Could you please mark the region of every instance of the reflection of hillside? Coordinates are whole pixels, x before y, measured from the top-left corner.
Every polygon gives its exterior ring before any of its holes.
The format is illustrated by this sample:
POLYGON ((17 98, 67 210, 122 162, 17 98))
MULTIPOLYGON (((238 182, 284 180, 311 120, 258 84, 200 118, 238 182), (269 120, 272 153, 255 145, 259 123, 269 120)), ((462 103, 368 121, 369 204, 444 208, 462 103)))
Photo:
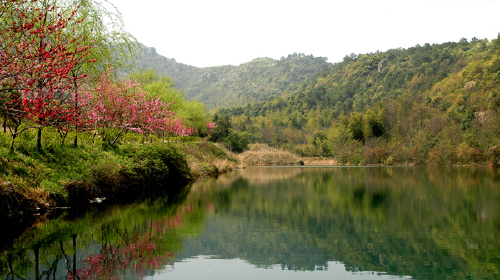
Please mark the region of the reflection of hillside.
POLYGON ((263 185, 268 184, 271 182, 288 179, 292 178, 303 172, 305 170, 302 168, 290 167, 271 167, 261 168, 256 167, 250 168, 245 169, 240 172, 240 176, 248 181, 251 185, 263 185))
POLYGON ((296 168, 297 172, 290 177, 287 168, 283 169, 286 175, 273 177, 273 173, 281 169, 255 170, 254 177, 269 175, 271 179, 259 181, 258 187, 250 183, 251 168, 245 177, 239 176, 223 189, 214 190, 204 198, 213 203, 214 216, 207 217, 208 224, 200 238, 185 243, 186 252, 198 252, 230 258, 243 258, 256 265, 267 265, 271 262, 298 269, 311 269, 316 265, 321 267, 329 260, 341 261, 346 264, 346 269, 354 271, 384 271, 394 275, 411 275, 424 279, 464 279, 479 275, 478 279, 497 279, 500 274, 498 230, 500 226, 500 196, 498 171, 476 168, 391 168, 382 167, 366 168, 355 167, 351 168, 296 168))
POLYGON ((211 216, 207 217, 206 226, 201 236, 194 239, 185 240, 183 248, 183 253, 179 256, 182 258, 189 258, 200 255, 209 255, 224 259, 244 259, 259 267, 270 267, 277 264, 289 270, 311 270, 309 271, 326 268, 328 260, 332 258, 327 252, 322 252, 318 247, 304 239, 304 236, 288 229, 281 230, 270 224, 258 219, 245 219, 240 216, 227 215, 223 214, 221 215, 211 216))
POLYGON ((251 167, 249 168, 241 169, 228 174, 224 174, 215 179, 198 180, 193 183, 190 190, 195 192, 210 189, 212 192, 214 189, 221 190, 230 187, 236 180, 245 180, 250 184, 255 185, 253 186, 265 185, 275 181, 290 179, 304 172, 304 168, 290 167, 251 167))
POLYGON ((116 206, 99 213, 90 213, 74 221, 63 220, 50 222, 23 236, 12 250, 0 256, 0 275, 37 275, 36 268, 43 272, 54 268, 59 275, 68 274, 68 270, 83 269, 97 276, 102 270, 111 273, 109 279, 119 270, 129 273, 129 267, 123 266, 122 259, 146 269, 132 273, 143 274, 176 258, 206 255, 242 259, 259 267, 281 265, 284 269, 299 270, 328 269, 328 262, 335 261, 343 263, 347 271, 375 271, 395 275, 410 275, 420 279, 500 279, 500 241, 498 237, 500 226, 500 171, 479 168, 404 168, 380 167, 298 168, 253 168, 222 176, 217 180, 205 180, 194 184, 186 200, 181 196, 174 206, 168 198, 160 198, 128 206, 116 206), (88 262, 91 256, 98 261, 91 267, 88 262))

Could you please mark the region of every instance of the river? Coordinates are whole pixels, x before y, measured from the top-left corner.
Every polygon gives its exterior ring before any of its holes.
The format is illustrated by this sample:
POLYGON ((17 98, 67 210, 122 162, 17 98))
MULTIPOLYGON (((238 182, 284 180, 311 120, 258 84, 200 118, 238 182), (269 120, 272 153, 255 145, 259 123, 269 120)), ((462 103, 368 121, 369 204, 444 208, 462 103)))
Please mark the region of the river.
POLYGON ((104 206, 85 213, 64 213, 55 218, 35 224, 11 243, 0 245, 0 274, 3 279, 298 279, 500 279, 500 172, 496 169, 476 167, 252 167, 213 179, 196 181, 177 197, 158 197, 127 205, 104 206))

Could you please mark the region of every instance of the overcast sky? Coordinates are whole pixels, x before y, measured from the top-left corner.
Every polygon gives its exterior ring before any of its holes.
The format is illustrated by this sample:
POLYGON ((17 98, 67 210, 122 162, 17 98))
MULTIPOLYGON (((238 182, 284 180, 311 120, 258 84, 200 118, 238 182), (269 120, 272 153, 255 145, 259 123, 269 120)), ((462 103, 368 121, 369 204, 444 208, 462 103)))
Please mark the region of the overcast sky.
POLYGON ((110 0, 122 14, 126 30, 148 47, 155 47, 159 54, 186 64, 201 67, 225 65, 229 64, 238 65, 259 57, 279 58, 295 52, 327 57, 330 62, 340 62, 345 55, 383 51, 393 48, 406 48, 420 44, 431 43, 456 42, 463 38, 471 39, 472 37, 494 39, 500 31, 500 0, 424 0, 416 1, 394 0, 307 0, 301 1, 285 0, 110 0))

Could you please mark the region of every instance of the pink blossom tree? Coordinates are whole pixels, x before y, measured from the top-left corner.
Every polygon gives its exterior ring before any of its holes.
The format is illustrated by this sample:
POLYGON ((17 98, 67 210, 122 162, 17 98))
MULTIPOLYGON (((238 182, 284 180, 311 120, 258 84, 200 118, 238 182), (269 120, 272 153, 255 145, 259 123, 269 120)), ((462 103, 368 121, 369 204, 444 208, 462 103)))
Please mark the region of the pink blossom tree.
POLYGON ((117 142, 122 135, 128 131, 145 134, 150 133, 155 133, 161 131, 178 135, 190 135, 194 130, 185 126, 181 119, 176 117, 174 113, 168 110, 170 104, 163 102, 158 98, 151 98, 147 94, 139 85, 130 81, 113 81, 111 77, 111 68, 106 73, 102 75, 94 87, 87 89, 88 92, 86 96, 87 101, 90 105, 85 110, 86 117, 90 125, 88 128, 94 132, 93 143, 94 145, 96 136, 102 137, 104 141, 113 144, 117 142), (115 128, 119 130, 116 136, 110 140, 109 131, 115 128))

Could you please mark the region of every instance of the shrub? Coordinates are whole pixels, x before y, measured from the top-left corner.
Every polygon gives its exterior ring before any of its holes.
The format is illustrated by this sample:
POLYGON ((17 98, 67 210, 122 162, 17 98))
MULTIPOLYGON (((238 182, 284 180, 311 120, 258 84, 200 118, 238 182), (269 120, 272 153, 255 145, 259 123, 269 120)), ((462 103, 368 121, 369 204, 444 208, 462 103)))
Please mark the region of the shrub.
POLYGON ((248 149, 249 140, 248 139, 248 133, 244 132, 241 133, 231 130, 229 134, 226 139, 226 142, 230 151, 237 153, 240 153, 248 149))
POLYGON ((147 181, 151 183, 162 185, 169 181, 181 184, 185 183, 190 179, 189 174, 189 168, 185 159, 181 153, 176 149, 173 146, 161 143, 153 143, 155 144, 150 144, 141 149, 137 150, 132 156, 135 164, 134 168, 134 172, 141 176, 147 181))
POLYGON ((364 150, 364 163, 367 164, 380 164, 385 162, 388 157, 388 153, 386 149, 383 147, 379 146, 376 146, 372 147, 366 147, 364 150))
POLYGON ((491 155, 490 158, 490 165, 497 167, 500 167, 500 145, 495 145, 497 146, 493 146, 490 150, 491 155))

